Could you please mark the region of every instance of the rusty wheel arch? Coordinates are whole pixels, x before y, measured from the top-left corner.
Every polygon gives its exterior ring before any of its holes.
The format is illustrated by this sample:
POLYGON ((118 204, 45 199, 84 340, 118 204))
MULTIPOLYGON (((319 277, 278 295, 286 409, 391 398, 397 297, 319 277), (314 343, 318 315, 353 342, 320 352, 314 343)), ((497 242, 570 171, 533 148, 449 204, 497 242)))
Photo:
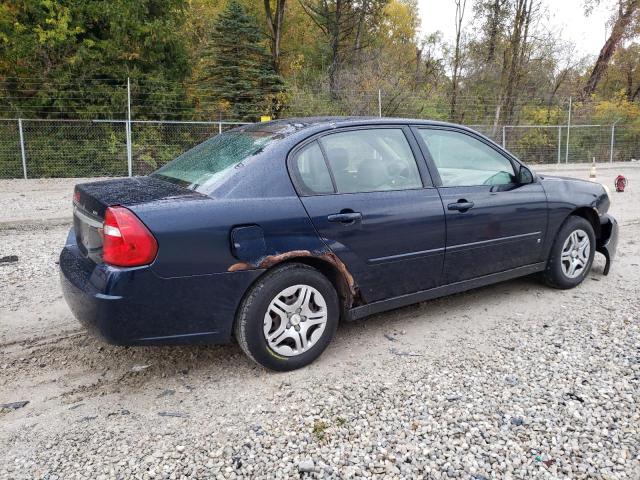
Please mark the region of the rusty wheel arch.
POLYGON ((303 256, 290 258, 286 260, 287 264, 293 262, 306 264, 316 269, 326 276, 333 285, 340 299, 343 311, 346 311, 354 306, 362 304, 358 288, 355 284, 352 276, 344 264, 333 253, 329 252, 318 256, 303 256))
POLYGON ((228 272, 245 270, 257 268, 266 270, 254 282, 259 281, 262 277, 273 269, 282 265, 293 263, 299 263, 311 266, 327 277, 334 287, 339 297, 341 306, 341 318, 345 318, 349 309, 362 304, 360 293, 351 274, 341 260, 332 252, 311 252, 307 250, 296 250, 288 252, 266 256, 260 260, 258 264, 254 265, 244 262, 236 263, 229 267, 228 272))

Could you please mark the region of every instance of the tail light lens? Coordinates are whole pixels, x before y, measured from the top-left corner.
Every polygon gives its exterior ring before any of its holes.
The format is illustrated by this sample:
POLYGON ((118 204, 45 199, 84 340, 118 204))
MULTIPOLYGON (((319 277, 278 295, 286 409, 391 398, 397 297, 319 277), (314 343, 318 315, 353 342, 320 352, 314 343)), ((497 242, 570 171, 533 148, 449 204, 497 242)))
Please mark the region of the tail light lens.
POLYGON ((139 266, 149 264, 155 259, 158 248, 157 241, 148 229, 134 213, 124 207, 116 206, 107 208, 105 214, 102 233, 103 237, 103 261, 108 264, 126 267, 139 266))

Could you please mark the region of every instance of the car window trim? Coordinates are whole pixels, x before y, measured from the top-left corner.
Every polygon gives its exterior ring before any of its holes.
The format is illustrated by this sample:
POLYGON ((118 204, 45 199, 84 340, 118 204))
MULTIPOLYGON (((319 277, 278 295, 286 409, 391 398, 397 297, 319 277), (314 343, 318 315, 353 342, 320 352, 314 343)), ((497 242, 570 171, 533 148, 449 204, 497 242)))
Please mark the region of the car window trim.
POLYGON ((422 151, 409 124, 400 123, 380 124, 369 124, 332 128, 318 132, 303 140, 293 147, 288 153, 286 162, 287 168, 295 190, 300 197, 331 195, 346 195, 368 193, 382 193, 408 191, 429 188, 436 188, 430 172, 425 163, 425 159, 422 151), (388 190, 381 190, 357 192, 338 192, 332 170, 329 165, 324 147, 319 139, 323 137, 337 133, 360 130, 373 130, 385 128, 401 130, 409 146, 418 170, 422 186, 408 189, 388 190), (304 183, 299 177, 299 175, 291 174, 297 170, 295 163, 296 156, 303 148, 317 140, 322 152, 333 183, 334 189, 334 193, 305 193, 310 190, 304 187, 304 183))
POLYGON ((434 184, 439 188, 455 188, 478 187, 486 187, 486 185, 448 186, 444 186, 440 175, 434 160, 426 143, 420 134, 419 130, 439 130, 450 131, 466 135, 479 141, 489 147, 502 157, 509 161, 512 166, 515 176, 520 166, 524 165, 517 159, 489 139, 476 132, 464 129, 451 125, 429 125, 411 124, 411 130, 422 152, 430 172, 434 180, 434 184))
POLYGON ((333 194, 339 193, 337 187, 337 183, 335 179, 333 171, 328 160, 328 157, 324 146, 318 137, 315 141, 318 145, 320 149, 326 167, 329 173, 333 188, 333 194))

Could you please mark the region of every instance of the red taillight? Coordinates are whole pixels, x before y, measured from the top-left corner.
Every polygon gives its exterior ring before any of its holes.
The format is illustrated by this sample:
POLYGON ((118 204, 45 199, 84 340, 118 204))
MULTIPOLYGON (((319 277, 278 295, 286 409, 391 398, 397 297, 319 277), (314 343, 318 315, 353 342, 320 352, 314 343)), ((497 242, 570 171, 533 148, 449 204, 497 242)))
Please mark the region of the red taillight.
POLYGON ((79 204, 80 200, 80 193, 77 189, 74 193, 73 197, 73 201, 75 204, 79 204))
POLYGON ((146 265, 153 261, 157 253, 158 247, 156 239, 135 214, 123 207, 116 206, 107 208, 105 214, 102 233, 103 237, 103 261, 108 264, 126 267, 146 265))

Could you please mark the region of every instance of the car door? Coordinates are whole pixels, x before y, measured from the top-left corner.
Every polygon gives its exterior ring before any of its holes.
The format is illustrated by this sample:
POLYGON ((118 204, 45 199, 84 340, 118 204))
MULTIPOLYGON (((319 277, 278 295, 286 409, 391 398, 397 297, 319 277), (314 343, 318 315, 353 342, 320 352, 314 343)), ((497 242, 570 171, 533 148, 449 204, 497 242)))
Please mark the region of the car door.
POLYGON ((540 262, 547 223, 547 200, 543 188, 525 168, 529 181, 523 182, 519 176, 520 164, 487 140, 468 131, 451 128, 415 127, 414 131, 424 153, 442 199, 446 217, 446 247, 444 271, 444 284, 453 283, 540 262))
POLYGON ((444 212, 437 190, 433 187, 417 144, 408 127, 397 126, 377 126, 343 129, 324 134, 298 148, 290 158, 290 170, 303 204, 321 238, 346 266, 355 280, 360 293, 367 302, 393 297, 431 288, 440 285, 444 258, 445 233, 444 212))

